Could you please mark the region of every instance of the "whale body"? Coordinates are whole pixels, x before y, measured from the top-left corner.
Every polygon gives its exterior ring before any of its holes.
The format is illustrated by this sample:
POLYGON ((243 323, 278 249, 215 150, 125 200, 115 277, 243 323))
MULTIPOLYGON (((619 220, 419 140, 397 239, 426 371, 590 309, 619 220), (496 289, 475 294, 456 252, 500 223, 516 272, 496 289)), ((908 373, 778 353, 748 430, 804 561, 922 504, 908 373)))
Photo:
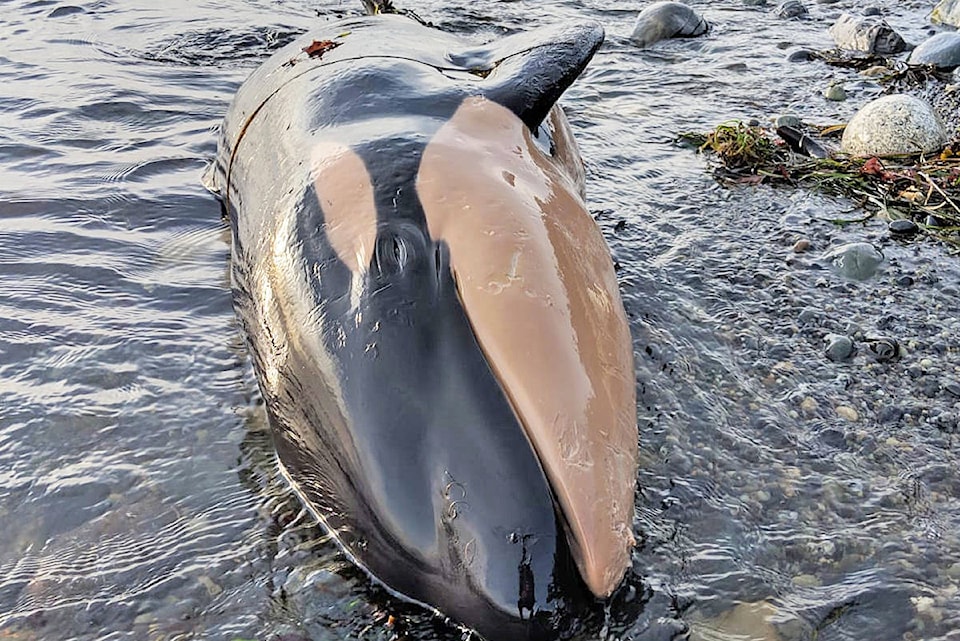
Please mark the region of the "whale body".
POLYGON ((568 123, 556 101, 584 68, 604 38, 601 27, 591 24, 534 31, 478 46, 400 16, 368 16, 329 24, 279 50, 243 83, 223 123, 214 178, 232 229, 231 273, 235 307, 263 395, 281 469, 306 505, 332 534, 349 558, 395 594, 439 612, 493 641, 550 638, 555 615, 569 594, 610 595, 629 567, 637 460, 635 380, 630 336, 608 248, 583 202, 584 169, 568 123))

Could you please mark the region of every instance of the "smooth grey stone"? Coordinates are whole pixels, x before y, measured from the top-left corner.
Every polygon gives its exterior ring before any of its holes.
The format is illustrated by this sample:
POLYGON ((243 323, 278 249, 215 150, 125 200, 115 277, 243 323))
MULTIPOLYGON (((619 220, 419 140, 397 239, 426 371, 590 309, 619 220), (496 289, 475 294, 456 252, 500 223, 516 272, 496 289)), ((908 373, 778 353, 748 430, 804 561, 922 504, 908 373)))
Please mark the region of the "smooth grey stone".
POLYGON ((954 381, 950 381, 943 385, 944 389, 950 394, 955 397, 960 398, 960 383, 954 381))
POLYGON ((896 279, 896 284, 901 287, 909 287, 913 285, 915 281, 912 276, 906 275, 902 275, 896 279))
POLYGON ((913 154, 938 151, 947 142, 947 132, 942 122, 929 104, 918 98, 903 94, 894 94, 879 98, 862 107, 850 121, 844 131, 841 143, 841 152, 855 156, 879 156, 913 154))
POLYGON ((789 19, 808 15, 808 9, 798 0, 787 0, 779 5, 776 11, 776 13, 779 17, 789 19))
POLYGON ((910 48, 902 37, 893 30, 883 19, 872 16, 854 16, 845 12, 828 31, 839 48, 883 55, 899 53, 910 48))
POLYGON ((823 96, 827 99, 833 101, 843 101, 847 99, 847 95, 845 90, 842 85, 836 84, 830 84, 823 92, 823 96))
POLYGON ((956 27, 960 27, 960 0, 941 0, 934 8, 931 14, 931 21, 936 24, 943 24, 956 27))
POLYGON ((854 353, 854 343, 849 337, 835 334, 831 334, 826 337, 827 345, 825 350, 827 358, 835 362, 846 360, 854 353))
POLYGON ((863 16, 879 16, 883 14, 880 8, 876 6, 871 6, 864 9, 862 13, 863 16))
POLYGON ((917 233, 919 230, 919 226, 911 220, 905 219, 897 219, 899 220, 894 220, 889 223, 888 228, 892 233, 904 235, 917 233))
POLYGON ((776 127, 784 126, 797 128, 802 126, 802 122, 800 118, 794 115, 788 114, 776 116, 774 123, 776 127))
POLYGON ((943 32, 929 38, 916 47, 911 54, 908 61, 911 64, 931 64, 945 70, 950 70, 960 66, 960 33, 952 32, 943 32))
POLYGON ((834 248, 827 252, 823 258, 829 261, 840 275, 857 280, 865 280, 871 278, 877 271, 884 258, 882 253, 869 243, 863 242, 856 242, 842 245, 834 248))
POLYGON ((809 50, 805 49, 798 49, 788 54, 786 58, 788 62, 803 62, 812 60, 814 57, 813 53, 809 50))
POLYGON ((709 25, 705 19, 690 7, 678 2, 662 1, 653 3, 642 10, 638 16, 630 39, 641 47, 646 47, 660 40, 679 37, 693 37, 701 35, 709 30, 709 25))

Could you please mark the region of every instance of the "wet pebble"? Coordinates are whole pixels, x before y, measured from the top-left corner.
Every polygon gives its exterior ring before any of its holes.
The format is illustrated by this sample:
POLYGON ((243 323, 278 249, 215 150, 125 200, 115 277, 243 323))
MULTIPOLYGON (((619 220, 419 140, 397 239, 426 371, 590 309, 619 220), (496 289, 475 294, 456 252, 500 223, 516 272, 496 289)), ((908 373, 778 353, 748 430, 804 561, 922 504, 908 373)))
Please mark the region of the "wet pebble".
POLYGON ((860 75, 869 78, 874 78, 884 76, 892 73, 892 70, 888 67, 884 65, 874 65, 860 72, 860 75))
POLYGON ((787 0, 779 5, 776 11, 777 16, 787 19, 795 18, 808 15, 808 10, 807 9, 800 0, 787 0))
POLYGON ((905 412, 901 407, 894 405, 889 405, 881 408, 877 414, 878 420, 882 423, 894 423, 900 420, 903 416, 905 412))
POLYGON ((864 9, 862 13, 863 16, 879 16, 883 13, 880 8, 876 6, 869 6, 864 9))
POLYGON ((954 381, 949 381, 944 384, 943 387, 946 392, 957 398, 960 398, 960 382, 954 381))
POLYGON ((825 350, 827 358, 835 362, 846 360, 853 354, 854 348, 854 343, 849 337, 836 334, 831 334, 826 337, 827 345, 825 350))
POLYGON ((939 395, 941 388, 939 381, 929 377, 927 378, 922 378, 920 382, 922 393, 929 398, 934 398, 939 395))
POLYGON ((802 325, 814 324, 819 320, 820 314, 814 308, 804 308, 799 314, 797 318, 798 323, 802 325))
POLYGON ((802 126, 802 122, 800 118, 791 114, 778 115, 774 120, 774 124, 777 128, 786 126, 787 127, 791 127, 798 128, 802 126))
POLYGON ((890 222, 888 226, 889 231, 895 234, 904 235, 917 233, 919 230, 919 226, 914 221, 907 219, 898 219, 890 222))
POLYGON ((801 238, 794 243, 792 250, 795 253, 802 253, 806 251, 810 248, 811 244, 810 240, 805 238, 801 238))
POLYGON ((858 242, 841 245, 833 248, 822 257, 831 263, 837 273, 845 277, 857 280, 866 280, 872 277, 877 271, 884 258, 882 253, 869 243, 863 242, 858 242))
POLYGON ((906 288, 912 286, 914 283, 914 278, 908 275, 903 275, 896 278, 896 283, 898 286, 906 288))
POLYGON ((835 408, 837 415, 851 422, 855 422, 859 420, 859 415, 857 411, 853 408, 846 406, 841 405, 835 408))
POLYGON ((804 49, 799 49, 789 53, 787 56, 787 62, 803 62, 812 60, 814 58, 813 54, 810 50, 804 49))
POLYGON ((808 414, 812 414, 816 412, 819 406, 817 402, 814 398, 808 396, 801 401, 800 408, 804 413, 808 414))
POLYGON ((823 95, 826 99, 834 101, 843 101, 847 99, 847 95, 845 90, 841 84, 831 84, 823 91, 823 95))

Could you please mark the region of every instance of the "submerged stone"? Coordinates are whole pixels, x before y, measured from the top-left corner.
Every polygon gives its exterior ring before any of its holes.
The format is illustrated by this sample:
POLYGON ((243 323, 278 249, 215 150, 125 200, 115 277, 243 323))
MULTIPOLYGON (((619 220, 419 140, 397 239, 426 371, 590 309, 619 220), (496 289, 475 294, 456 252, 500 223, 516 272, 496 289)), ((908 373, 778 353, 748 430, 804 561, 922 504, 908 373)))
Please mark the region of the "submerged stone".
POLYGON ((879 98, 862 107, 847 125, 842 138, 841 152, 856 156, 881 156, 914 154, 938 151, 947 142, 947 134, 944 125, 928 103, 913 96, 898 94, 879 98))
POLYGON ((931 21, 936 24, 943 24, 956 27, 960 27, 960 0, 941 0, 935 7, 931 14, 931 21))
POLYGON ((865 280, 871 278, 877 271, 884 258, 882 253, 869 243, 863 242, 845 244, 834 248, 824 255, 824 259, 830 261, 836 272, 845 277, 857 280, 865 280))
POLYGON ((842 101, 846 100, 847 96, 846 92, 842 85, 838 84, 831 84, 822 92, 825 98, 832 101, 842 101))
POLYGON ((910 48, 900 35, 893 30, 883 19, 873 16, 854 16, 845 12, 828 31, 838 46, 843 49, 887 55, 901 52, 910 48))
POLYGON ((630 39, 636 44, 643 48, 661 40, 679 37, 694 37, 706 33, 709 29, 709 25, 705 19, 690 7, 679 2, 663 1, 653 3, 642 10, 638 16, 630 39))
POLYGON ((952 32, 937 33, 923 42, 912 52, 908 61, 911 64, 932 64, 941 69, 948 70, 960 67, 960 33, 952 32))

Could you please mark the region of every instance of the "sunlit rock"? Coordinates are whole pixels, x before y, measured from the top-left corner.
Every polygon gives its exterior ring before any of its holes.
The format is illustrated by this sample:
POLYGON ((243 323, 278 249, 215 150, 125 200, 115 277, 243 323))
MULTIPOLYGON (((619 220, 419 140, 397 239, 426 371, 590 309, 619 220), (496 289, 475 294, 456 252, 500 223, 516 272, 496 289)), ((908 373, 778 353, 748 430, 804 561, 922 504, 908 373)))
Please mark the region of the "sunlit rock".
POLYGON ((829 30, 830 34, 839 48, 844 49, 885 55, 897 53, 907 50, 910 46, 883 19, 875 16, 855 16, 843 13, 829 30))
POLYGON ((932 64, 942 69, 949 70, 960 66, 960 33, 952 32, 937 33, 923 42, 912 52, 908 62, 912 64, 932 64))
POLYGON ((928 103, 913 96, 897 94, 882 97, 871 102, 860 109, 849 122, 842 137, 841 152, 855 156, 884 156, 936 152, 947 142, 947 133, 942 122, 928 103))
POLYGON ((960 27, 960 0, 941 0, 935 7, 931 14, 931 21, 937 24, 943 24, 956 27, 960 27))
POLYGON ((690 7, 679 2, 662 1, 654 3, 644 8, 638 16, 630 39, 636 44, 642 47, 646 47, 660 40, 679 37, 693 37, 701 35, 709 30, 709 25, 705 19, 690 7))

